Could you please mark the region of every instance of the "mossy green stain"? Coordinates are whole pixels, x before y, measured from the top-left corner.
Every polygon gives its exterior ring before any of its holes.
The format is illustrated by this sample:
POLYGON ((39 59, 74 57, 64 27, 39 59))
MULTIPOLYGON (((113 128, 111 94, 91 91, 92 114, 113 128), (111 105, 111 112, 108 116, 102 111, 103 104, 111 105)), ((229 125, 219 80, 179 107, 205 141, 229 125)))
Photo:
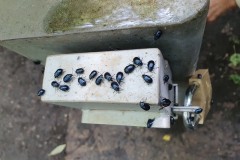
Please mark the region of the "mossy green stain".
POLYGON ((90 22, 94 19, 101 17, 106 14, 110 11, 109 7, 105 7, 105 9, 101 9, 104 8, 104 5, 111 6, 108 4, 111 0, 99 0, 101 1, 93 0, 64 0, 51 11, 48 16, 46 22, 47 20, 46 31, 49 32, 64 31, 69 30, 75 26, 77 26, 90 22))
MULTIPOLYGON (((65 31, 69 30, 74 29, 74 27, 83 25, 87 23, 94 23, 94 20, 111 14, 115 9, 120 8, 124 6, 131 6, 134 12, 135 12, 142 18, 150 17, 148 18, 154 18, 157 7, 156 0, 123 0, 119 1, 111 0, 63 0, 62 2, 50 11, 47 17, 45 22, 46 26, 46 32, 50 33, 60 31, 65 31)), ((108 21, 104 21, 102 25, 107 26, 108 21)))
POLYGON ((132 0, 128 3, 130 3, 134 11, 135 12, 142 18, 148 18, 146 17, 153 19, 157 18, 156 13, 156 12, 159 7, 156 1, 158 0, 132 0))

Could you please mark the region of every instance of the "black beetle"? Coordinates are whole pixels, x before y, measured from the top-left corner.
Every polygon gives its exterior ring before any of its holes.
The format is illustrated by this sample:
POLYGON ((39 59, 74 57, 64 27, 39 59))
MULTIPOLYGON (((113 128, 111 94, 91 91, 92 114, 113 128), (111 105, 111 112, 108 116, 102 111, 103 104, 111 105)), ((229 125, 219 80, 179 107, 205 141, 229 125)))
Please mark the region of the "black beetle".
POLYGON ((138 66, 142 66, 143 64, 142 60, 138 57, 134 57, 133 62, 134 64, 138 66))
POLYGON ((89 78, 90 80, 96 77, 98 73, 96 70, 94 70, 90 73, 89 78))
POLYGON ((83 74, 84 73, 84 69, 83 68, 79 68, 75 70, 75 73, 78 74, 83 74))
POLYGON ((37 92, 37 96, 43 96, 45 92, 45 90, 43 89, 41 89, 37 92))
POLYGON ((189 119, 190 121, 194 121, 194 117, 190 116, 189 119))
POLYGON ((71 81, 73 76, 72 74, 68 74, 64 76, 63 81, 66 83, 71 81))
POLYGON ((166 98, 162 98, 164 99, 161 99, 160 104, 161 106, 166 107, 170 105, 171 103, 172 102, 168 99, 166 98))
POLYGON ((172 90, 173 85, 172 84, 168 84, 168 90, 172 90))
POLYGON ((148 103, 143 102, 145 101, 140 101, 139 105, 142 109, 146 111, 150 110, 150 104, 148 103))
POLYGON ((41 63, 41 61, 40 60, 36 60, 32 62, 36 65, 40 65, 41 63))
POLYGON ((127 74, 132 73, 134 70, 135 69, 135 65, 131 64, 129 65, 124 68, 124 72, 127 74))
POLYGON ((144 81, 148 84, 150 84, 154 81, 153 80, 150 76, 143 74, 142 77, 144 81))
POLYGON ((123 72, 118 72, 116 75, 116 80, 118 83, 119 84, 123 81, 124 77, 123 72))
POLYGON ((159 30, 155 33, 154 34, 154 40, 158 40, 161 36, 162 35, 162 31, 160 30, 159 30))
POLYGON ((86 84, 86 80, 81 77, 78 78, 78 83, 82 86, 86 86, 87 82, 86 84))
POLYGON ((151 128, 155 119, 148 119, 147 124, 147 128, 151 128))
POLYGON ((55 79, 56 78, 60 77, 63 73, 63 69, 57 69, 54 74, 55 79))
POLYGON ((97 77, 95 81, 96 85, 101 85, 101 82, 102 84, 104 77, 103 79, 103 75, 101 75, 97 77))
POLYGON ((56 81, 52 81, 51 84, 52 86, 58 88, 60 84, 56 81))
POLYGON ((113 81, 113 79, 110 73, 108 72, 107 71, 104 75, 104 78, 110 82, 111 81, 113 81))
POLYGON ((199 79, 202 79, 202 74, 197 74, 197 78, 199 79))
POLYGON ((163 79, 164 83, 164 84, 168 82, 169 78, 169 76, 168 75, 164 75, 163 79))
POLYGON ((194 112, 195 114, 199 114, 204 110, 202 108, 199 108, 195 110, 194 112))
POLYGON ((152 72, 154 68, 155 64, 156 63, 152 60, 150 60, 147 65, 149 71, 152 72))
POLYGON ((41 73, 44 74, 45 69, 44 66, 41 70, 41 73))
POLYGON ((65 91, 65 92, 69 90, 71 88, 67 85, 60 85, 59 88, 60 90, 65 91))
POLYGON ((175 122, 175 120, 173 116, 170 116, 170 123, 172 126, 175 122))
POLYGON ((111 88, 116 91, 119 92, 120 90, 119 84, 116 82, 114 80, 111 84, 111 88))

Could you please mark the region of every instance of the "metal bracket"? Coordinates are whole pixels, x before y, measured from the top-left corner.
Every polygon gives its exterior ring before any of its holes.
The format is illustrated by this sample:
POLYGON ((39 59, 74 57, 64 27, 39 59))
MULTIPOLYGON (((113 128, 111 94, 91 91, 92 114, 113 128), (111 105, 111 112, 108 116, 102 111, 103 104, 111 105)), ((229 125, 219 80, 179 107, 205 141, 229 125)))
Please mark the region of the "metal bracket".
MULTIPOLYGON (((186 128, 194 129, 198 123, 200 118, 200 115, 195 113, 195 111, 202 107, 198 106, 191 106, 192 102, 193 96, 195 92, 199 86, 198 84, 191 84, 186 91, 184 102, 184 106, 174 106, 171 108, 173 113, 182 114, 183 116, 183 122, 186 128)), ((176 92, 174 94, 174 104, 177 104, 178 98, 176 92)))
MULTIPOLYGON (((177 113, 178 114, 183 115, 183 122, 186 127, 187 128, 191 129, 195 129, 198 124, 203 124, 205 118, 209 110, 210 110, 210 106, 212 94, 212 89, 209 75, 208 70, 204 69, 200 69, 202 70, 197 70, 193 76, 189 79, 189 86, 186 91, 184 99, 184 106, 178 106, 176 105, 171 108, 173 113, 177 113), (202 111, 201 113, 197 112, 196 111, 200 109, 202 111)), ((175 91, 174 94, 174 104, 177 104, 178 99, 178 95, 175 91)))
MULTIPOLYGON (((186 112, 183 112, 183 122, 186 128, 194 129, 198 123, 200 118, 200 115, 194 113, 188 112, 184 111, 186 112)), ((184 102, 184 106, 188 107, 191 106, 192 102, 193 96, 195 92, 199 86, 198 84, 194 84, 190 85, 186 91, 184 102)))

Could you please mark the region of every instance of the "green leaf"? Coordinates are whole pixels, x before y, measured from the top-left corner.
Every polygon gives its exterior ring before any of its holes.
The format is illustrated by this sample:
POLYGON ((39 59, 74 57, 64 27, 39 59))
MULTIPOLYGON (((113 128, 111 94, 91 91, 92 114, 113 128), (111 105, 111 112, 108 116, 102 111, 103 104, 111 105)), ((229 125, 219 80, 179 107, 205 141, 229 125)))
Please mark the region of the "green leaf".
POLYGON ((61 144, 63 145, 60 145, 53 149, 48 155, 49 156, 53 156, 59 154, 64 151, 65 147, 66 149, 66 144, 61 144))
POLYGON ((238 74, 232 74, 231 76, 230 74, 230 78, 236 85, 240 85, 240 75, 238 74))
POLYGON ((240 64, 240 54, 238 53, 233 53, 235 54, 231 55, 230 60, 231 64, 236 67, 236 66, 240 64))

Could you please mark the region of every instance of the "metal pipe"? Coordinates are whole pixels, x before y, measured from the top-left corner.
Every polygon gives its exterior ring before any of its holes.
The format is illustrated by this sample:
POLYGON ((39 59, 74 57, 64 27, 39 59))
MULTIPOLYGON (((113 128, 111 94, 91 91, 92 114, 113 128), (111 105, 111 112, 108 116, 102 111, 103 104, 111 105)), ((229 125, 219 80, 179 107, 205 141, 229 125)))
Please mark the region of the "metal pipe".
POLYGON ((201 107, 199 106, 186 106, 188 107, 184 106, 173 106, 172 109, 173 112, 189 112, 194 113, 196 109, 199 109, 201 107))

